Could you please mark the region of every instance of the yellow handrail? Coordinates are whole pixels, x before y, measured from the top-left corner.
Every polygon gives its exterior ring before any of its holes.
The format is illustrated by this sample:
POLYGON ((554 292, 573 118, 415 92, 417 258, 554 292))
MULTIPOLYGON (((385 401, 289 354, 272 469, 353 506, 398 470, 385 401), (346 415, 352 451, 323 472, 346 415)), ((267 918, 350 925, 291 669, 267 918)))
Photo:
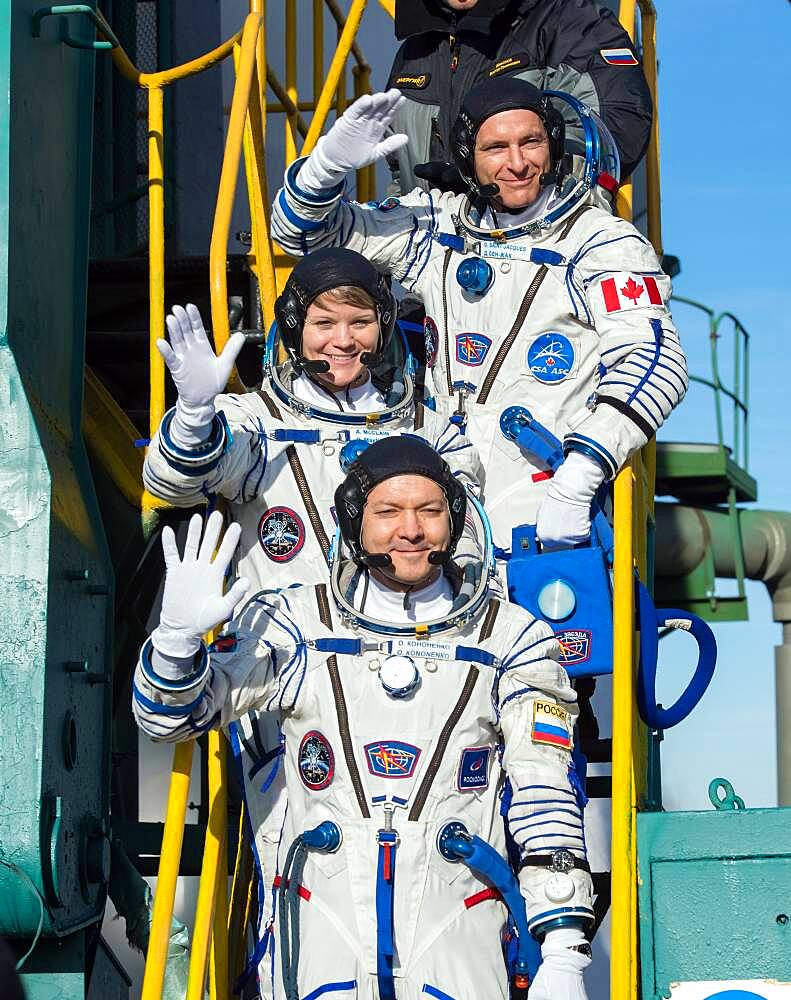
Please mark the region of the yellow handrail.
POLYGON ((212 978, 220 1000, 226 997, 228 987, 227 936, 224 930, 227 924, 227 791, 224 738, 218 730, 210 730, 208 734, 207 759, 209 792, 209 813, 191 947, 188 984, 186 1000, 203 1000, 210 947, 213 940, 215 946, 212 950, 214 956, 215 974, 212 978), (213 918, 218 899, 225 902, 223 932, 215 937, 212 933, 213 918))
POLYGON ((153 909, 142 990, 141 1000, 161 1000, 165 971, 176 887, 179 871, 194 746, 193 740, 175 745, 168 800, 153 909))
MULTIPOLYGON (((638 792, 644 778, 644 731, 635 712, 635 657, 634 580, 635 562, 643 576, 646 571, 646 524, 653 511, 655 448, 653 442, 626 464, 616 478, 614 492, 615 554, 613 572, 613 615, 612 830, 611 849, 610 1000, 636 1000, 638 988, 638 973, 636 820, 638 792)), ((656 52, 656 15, 652 0, 621 0, 618 18, 634 43, 637 9, 639 4, 644 46, 644 66, 654 105, 654 118, 647 155, 648 234, 657 252, 661 255, 661 221, 659 195, 658 126, 656 52)), ((616 208, 622 217, 632 219, 632 184, 630 178, 620 189, 616 208)))
POLYGON ((239 68, 234 89, 228 126, 210 247, 209 264, 210 273, 212 326, 215 348, 219 352, 226 344, 230 334, 227 297, 227 247, 244 133, 255 68, 257 39, 263 16, 258 13, 251 13, 246 16, 242 34, 239 68))

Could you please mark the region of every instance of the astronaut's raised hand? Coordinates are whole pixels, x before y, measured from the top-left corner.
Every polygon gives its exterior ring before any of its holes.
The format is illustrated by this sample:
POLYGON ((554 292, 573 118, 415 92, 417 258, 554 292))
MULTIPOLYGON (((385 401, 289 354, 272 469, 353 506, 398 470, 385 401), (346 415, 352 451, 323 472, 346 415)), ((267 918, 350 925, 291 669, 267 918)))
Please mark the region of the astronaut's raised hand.
POLYGON ((312 193, 336 186, 351 171, 359 169, 387 156, 408 143, 408 135, 401 133, 387 135, 394 112, 406 99, 394 88, 386 92, 364 95, 351 104, 325 135, 320 138, 311 154, 299 171, 298 179, 299 187, 312 193))
POLYGON ((216 356, 207 336, 199 310, 194 304, 187 304, 186 309, 176 304, 166 319, 170 343, 162 339, 157 340, 157 347, 170 372, 178 392, 176 411, 170 426, 171 437, 179 447, 194 448, 208 437, 215 412, 214 400, 223 391, 245 340, 243 333, 232 334, 220 355, 216 356))
POLYGON ((568 547, 585 541, 590 537, 591 523, 591 503, 605 476, 604 471, 598 463, 580 452, 572 451, 558 469, 552 479, 538 511, 536 526, 536 533, 544 549, 554 549, 568 547))
POLYGON ((581 930, 572 928, 548 931, 541 948, 542 963, 534 980, 529 989, 529 1000, 588 1000, 583 979, 583 971, 591 962, 589 947, 581 930), (574 949, 581 946, 582 952, 574 949))
POLYGON ((245 596, 250 586, 248 578, 241 578, 224 594, 224 581, 241 533, 241 526, 235 522, 229 526, 213 559, 222 531, 223 516, 217 510, 208 517, 202 537, 203 519, 200 514, 193 515, 189 524, 183 557, 179 555, 173 530, 168 525, 162 531, 162 544, 166 567, 166 576, 159 625, 151 635, 154 651, 176 660, 190 658, 199 650, 203 634, 230 618, 234 608, 245 596))

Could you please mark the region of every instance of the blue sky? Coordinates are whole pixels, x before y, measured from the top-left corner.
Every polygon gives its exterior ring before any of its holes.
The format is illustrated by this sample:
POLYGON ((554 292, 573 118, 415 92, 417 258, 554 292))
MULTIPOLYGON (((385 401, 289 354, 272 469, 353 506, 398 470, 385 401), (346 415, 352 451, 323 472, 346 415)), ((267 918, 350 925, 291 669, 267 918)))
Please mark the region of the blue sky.
MULTIPOLYGON (((788 387, 791 380, 791 321, 789 317, 789 270, 786 243, 789 222, 791 141, 783 110, 791 26, 791 5, 785 0, 764 0, 750 4, 729 0, 660 0, 658 35, 660 62, 659 106, 664 247, 682 259, 682 274, 673 282, 676 292, 722 310, 734 311, 751 334, 751 472, 759 483, 758 507, 791 510, 788 387)), ((711 689, 690 719, 666 734, 663 750, 666 807, 708 808, 707 785, 711 776, 728 775, 749 806, 776 805, 773 645, 780 640, 780 626, 771 622, 771 606, 763 584, 749 584, 750 622, 718 626, 719 666, 711 689)), ((679 441, 690 435, 710 440, 714 431, 713 408, 703 387, 693 387, 681 409, 662 436, 679 441)), ((700 325, 691 324, 687 310, 677 310, 676 319, 695 372, 706 373, 708 345, 700 325)), ((684 680, 684 665, 675 670, 670 647, 664 660, 667 675, 658 688, 668 699, 684 680)))

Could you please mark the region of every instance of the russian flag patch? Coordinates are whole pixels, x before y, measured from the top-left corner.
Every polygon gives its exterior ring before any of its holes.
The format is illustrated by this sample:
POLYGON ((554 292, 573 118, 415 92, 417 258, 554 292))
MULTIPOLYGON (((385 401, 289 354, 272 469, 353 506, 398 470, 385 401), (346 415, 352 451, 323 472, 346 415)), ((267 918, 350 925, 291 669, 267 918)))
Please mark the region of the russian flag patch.
POLYGON ((550 745, 570 751, 572 746, 569 728, 569 712, 557 703, 546 701, 538 700, 533 703, 533 719, 531 735, 532 742, 550 745))
POLYGON ((600 285, 603 302, 606 312, 610 313, 649 306, 660 306, 664 304, 655 278, 629 272, 619 272, 602 280, 600 285))
POLYGON ((604 49, 600 50, 600 54, 606 63, 612 65, 638 65, 638 61, 632 50, 628 48, 614 48, 610 49, 604 49))

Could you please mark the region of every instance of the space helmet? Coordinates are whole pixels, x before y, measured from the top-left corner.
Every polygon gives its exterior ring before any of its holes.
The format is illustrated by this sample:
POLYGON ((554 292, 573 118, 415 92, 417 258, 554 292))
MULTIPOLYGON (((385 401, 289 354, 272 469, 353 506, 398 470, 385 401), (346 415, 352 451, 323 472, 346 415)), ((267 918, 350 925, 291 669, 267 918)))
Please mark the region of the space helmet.
POLYGON ((493 115, 507 110, 524 109, 534 111, 544 122, 549 142, 550 166, 541 179, 542 186, 551 190, 551 195, 543 200, 541 213, 527 223, 503 229, 505 237, 527 234, 535 235, 565 218, 586 199, 610 209, 620 180, 620 159, 616 144, 608 128, 596 112, 572 95, 556 90, 541 91, 526 81, 513 77, 504 80, 486 81, 473 88, 467 95, 451 131, 451 154, 467 188, 470 203, 459 215, 463 227, 475 236, 491 236, 491 230, 480 226, 481 209, 497 194, 496 184, 482 186, 476 176, 474 162, 475 140, 482 123, 493 115))

